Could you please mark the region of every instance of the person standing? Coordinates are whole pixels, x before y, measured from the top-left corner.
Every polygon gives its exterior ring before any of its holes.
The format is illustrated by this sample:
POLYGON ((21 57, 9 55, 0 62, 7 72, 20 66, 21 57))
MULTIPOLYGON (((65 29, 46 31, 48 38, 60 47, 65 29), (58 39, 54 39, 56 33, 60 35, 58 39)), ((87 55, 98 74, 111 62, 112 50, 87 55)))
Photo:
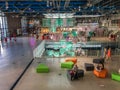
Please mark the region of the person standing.
POLYGON ((111 48, 109 46, 107 53, 106 60, 108 60, 106 61, 111 60, 111 48))
POLYGON ((107 52, 107 48, 105 46, 103 53, 103 58, 106 59, 107 52))
POLYGON ((13 38, 16 43, 16 33, 13 33, 13 38))
POLYGON ((37 33, 36 38, 37 41, 39 39, 39 35, 37 33))
POLYGON ((7 37, 5 37, 5 43, 7 43, 7 37))

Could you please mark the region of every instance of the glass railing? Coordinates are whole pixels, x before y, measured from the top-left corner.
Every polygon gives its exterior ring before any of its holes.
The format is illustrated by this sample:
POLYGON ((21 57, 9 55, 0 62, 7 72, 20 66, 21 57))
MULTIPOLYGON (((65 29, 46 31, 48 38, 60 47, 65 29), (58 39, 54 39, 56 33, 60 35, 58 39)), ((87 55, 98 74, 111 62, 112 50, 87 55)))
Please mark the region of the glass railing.
POLYGON ((41 58, 41 57, 45 50, 45 40, 44 40, 33 50, 33 54, 34 58, 41 58))

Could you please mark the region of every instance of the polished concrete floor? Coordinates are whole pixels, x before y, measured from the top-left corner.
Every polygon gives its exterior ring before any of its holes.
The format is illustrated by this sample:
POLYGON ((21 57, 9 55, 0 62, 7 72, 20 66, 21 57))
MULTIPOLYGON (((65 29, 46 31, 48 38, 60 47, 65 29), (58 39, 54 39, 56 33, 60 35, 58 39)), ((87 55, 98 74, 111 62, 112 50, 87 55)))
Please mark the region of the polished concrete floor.
POLYGON ((24 69, 25 69, 26 65, 30 62, 33 57, 33 56, 32 52, 34 47, 36 45, 32 46, 34 45, 31 45, 31 41, 30 39, 32 38, 25 37, 23 38, 17 38, 17 40, 15 43, 13 39, 11 42, 9 40, 6 44, 5 42, 0 43, 0 90, 9 90, 10 88, 19 76, 24 69))
POLYGON ((66 75, 66 69, 61 69, 60 66, 60 62, 64 62, 64 59, 66 58, 47 58, 35 59, 34 61, 28 70, 18 84, 15 89, 16 90, 81 90, 79 89, 84 90, 120 90, 120 82, 119 82, 112 80, 111 79, 110 73, 117 70, 120 65, 120 59, 118 59, 119 56, 115 57, 113 57, 114 59, 105 64, 105 67, 108 69, 109 73, 107 77, 108 78, 102 79, 103 78, 98 78, 92 74, 94 73, 90 71, 85 71, 84 66, 84 64, 85 62, 92 63, 92 61, 93 57, 78 57, 78 61, 77 63, 80 69, 83 69, 85 72, 85 76, 79 80, 72 81, 68 80, 67 76, 66 75), (48 73, 36 73, 35 69, 36 67, 39 63, 44 63, 49 66, 50 70, 50 72, 48 73))
MULTIPOLYGON (((62 69, 60 68, 60 64, 62 61, 63 63, 65 58, 48 58, 46 57, 38 59, 35 59, 24 75, 18 83, 14 90, 74 90, 98 90, 120 90, 120 82, 119 82, 112 80, 111 79, 110 73, 114 71, 117 71, 120 67, 120 56, 112 56, 112 60, 105 63, 105 67, 107 68, 109 72, 107 78, 104 79, 98 78, 92 74, 94 73, 90 71, 85 71, 84 66, 84 64, 85 62, 92 63, 93 58, 97 58, 95 57, 77 57, 78 59, 78 63, 77 63, 80 69, 83 69, 85 72, 85 76, 79 80, 72 81, 68 80, 67 76, 66 75, 66 69, 62 69), (36 73, 36 68, 39 63, 44 63, 49 66, 50 70, 50 72, 48 73, 36 73)), ((32 53, 33 47, 34 49, 33 44, 31 46, 30 42, 30 38, 19 38, 16 43, 12 42, 11 44, 9 43, 8 45, 4 45, 1 47, 0 64, 0 90, 9 90, 12 85, 29 62, 30 62, 33 57, 32 53)))

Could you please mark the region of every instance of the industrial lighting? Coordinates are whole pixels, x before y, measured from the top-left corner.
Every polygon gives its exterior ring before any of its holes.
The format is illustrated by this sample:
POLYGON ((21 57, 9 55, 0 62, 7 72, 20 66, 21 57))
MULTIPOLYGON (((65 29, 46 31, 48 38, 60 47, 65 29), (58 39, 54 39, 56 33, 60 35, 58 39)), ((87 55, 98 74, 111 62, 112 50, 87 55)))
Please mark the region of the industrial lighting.
POLYGON ((99 17, 104 15, 76 15, 73 17, 99 17))
POLYGON ((74 13, 50 13, 46 14, 42 14, 47 18, 72 18, 74 15, 74 13))
POLYGON ((81 9, 80 5, 78 10, 80 11, 81 9))
POLYGON ((49 1, 47 0, 47 7, 49 7, 49 1))
POLYGON ((52 2, 50 2, 50 6, 52 6, 52 2))
POLYGON ((6 11, 9 7, 8 8, 8 3, 7 0, 5 4, 6 6, 6 11))

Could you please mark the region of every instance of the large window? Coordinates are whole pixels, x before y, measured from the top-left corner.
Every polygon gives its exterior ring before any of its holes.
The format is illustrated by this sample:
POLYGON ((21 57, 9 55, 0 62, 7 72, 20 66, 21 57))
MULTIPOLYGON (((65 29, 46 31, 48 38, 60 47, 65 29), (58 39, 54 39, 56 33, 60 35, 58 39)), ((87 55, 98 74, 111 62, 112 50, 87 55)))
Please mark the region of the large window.
POLYGON ((5 37, 9 36, 8 30, 7 19, 4 14, 4 13, 0 11, 0 38, 1 40, 5 37))

